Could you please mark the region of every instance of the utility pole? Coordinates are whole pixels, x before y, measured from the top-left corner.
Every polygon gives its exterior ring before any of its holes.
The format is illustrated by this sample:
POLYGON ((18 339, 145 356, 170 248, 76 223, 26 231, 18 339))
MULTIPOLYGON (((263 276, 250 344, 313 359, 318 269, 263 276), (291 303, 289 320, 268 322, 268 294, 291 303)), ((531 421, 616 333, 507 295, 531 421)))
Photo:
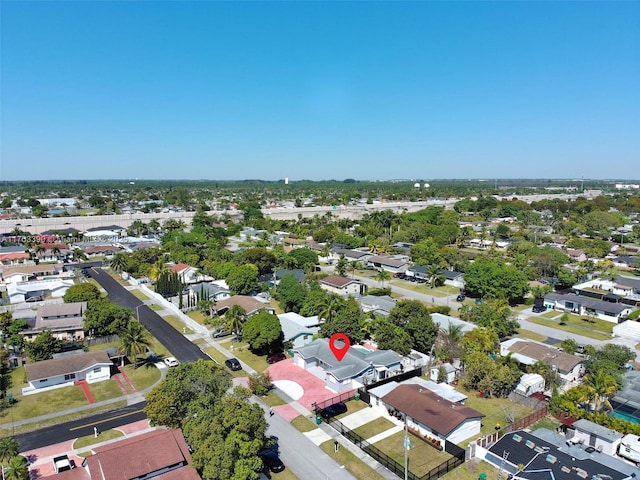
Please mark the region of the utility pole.
POLYGON ((404 429, 404 463, 405 471, 404 480, 408 480, 408 455, 409 445, 408 432, 407 415, 405 412, 404 419, 404 424, 405 422, 404 429))

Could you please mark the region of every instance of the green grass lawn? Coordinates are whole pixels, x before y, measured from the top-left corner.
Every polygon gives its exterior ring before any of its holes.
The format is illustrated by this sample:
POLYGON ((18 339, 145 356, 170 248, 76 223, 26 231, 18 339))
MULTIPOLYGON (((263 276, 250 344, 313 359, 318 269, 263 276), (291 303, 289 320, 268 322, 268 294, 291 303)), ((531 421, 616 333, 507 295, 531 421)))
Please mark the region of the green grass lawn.
POLYGON ((317 425, 311 420, 300 414, 291 421, 291 425, 295 427, 298 430, 302 432, 308 432, 316 429, 317 425))
POLYGON ((343 464, 347 470, 358 479, 377 480, 384 480, 384 477, 383 477, 348 450, 342 447, 339 449, 338 453, 334 453, 334 440, 328 440, 320 445, 320 448, 342 466, 343 464))
POLYGON ((187 313, 188 316, 199 324, 204 325, 207 323, 207 320, 210 320, 210 317, 205 316, 201 311, 197 310, 194 310, 187 313))
POLYGON ((155 311, 160 311, 164 309, 165 308, 161 305, 157 304, 150 304, 149 307, 150 308, 155 311))
MULTIPOLYGON (((410 433, 409 437, 411 444, 409 451, 409 470, 416 475, 421 476, 425 474, 451 457, 448 453, 438 450, 420 438, 410 433)), ((404 438, 404 430, 373 444, 379 449, 388 455, 401 465, 404 465, 404 456, 405 454, 403 446, 404 438)))
MULTIPOLYGON (((607 340, 611 338, 611 334, 598 331, 598 326, 595 324, 580 324, 570 319, 566 325, 560 325, 558 320, 551 320, 539 317, 529 317, 527 320, 533 323, 547 326, 578 335, 591 338, 598 340, 607 340)), ((613 325, 612 323, 609 328, 612 329, 613 325)))
MULTIPOLYGON (((516 420, 524 417, 533 411, 533 410, 523 405, 513 402, 506 398, 480 398, 477 391, 460 390, 469 397, 464 401, 465 405, 474 409, 486 415, 482 420, 481 436, 493 433, 495 425, 499 424, 503 427, 509 423, 506 418, 508 413, 513 415, 516 420)), ((465 442, 463 446, 467 446, 465 442)))
MULTIPOLYGON (((479 463, 470 461, 463 464, 439 478, 446 480, 478 480, 480 473, 486 473, 488 479, 492 479, 497 478, 498 471, 496 468, 484 461, 479 463)), ((506 479, 506 475, 502 477, 506 479)))
POLYGON ((136 288, 133 289, 129 291, 135 296, 135 297, 144 302, 145 302, 151 299, 145 294, 143 292, 136 288))
POLYGON ((269 391, 267 395, 260 397, 265 403, 271 407, 277 406, 284 405, 287 403, 273 391, 269 391))
POLYGON ((193 330, 180 321, 178 318, 173 315, 166 315, 162 317, 162 318, 174 328, 179 332, 186 334, 192 334, 193 330))
MULTIPOLYGON (((16 394, 18 389, 14 387, 14 398, 18 401, 11 408, 8 414, 13 416, 13 421, 22 420, 73 408, 88 405, 89 404, 81 388, 78 386, 71 385, 66 387, 25 396, 20 393, 16 394)), ((8 416, 8 421, 12 421, 10 416, 8 416)))
POLYGON ((116 383, 114 379, 110 379, 105 381, 87 385, 95 401, 98 402, 109 399, 118 397, 122 395, 122 392, 116 383))
POLYGON ((535 341, 542 342, 547 338, 546 336, 527 330, 523 329, 519 329, 518 332, 518 336, 527 338, 535 341))
POLYGON ((128 377, 137 390, 143 390, 150 387, 160 380, 161 376, 160 370, 150 362, 146 361, 138 366, 135 370, 133 365, 125 365, 125 372, 128 377))
POLYGON ((117 430, 109 430, 104 432, 100 432, 97 438, 93 435, 77 438, 73 444, 73 449, 78 449, 88 447, 88 446, 114 439, 119 438, 124 436, 124 434, 117 430))
MULTIPOLYGON (((209 355, 219 364, 223 366, 225 361, 227 358, 223 353, 219 351, 214 347, 206 347, 203 351, 209 355)), ((236 371, 232 371, 225 367, 226 370, 234 377, 244 377, 248 376, 247 372, 243 370, 236 371)))
POLYGON ((266 362, 266 356, 259 356, 251 352, 247 344, 243 342, 232 341, 224 347, 230 351, 230 353, 240 360, 245 363, 258 372, 262 372, 269 366, 266 362), (231 351, 231 347, 233 347, 233 351, 231 351))
POLYGON ((561 313, 553 310, 549 311, 548 311, 538 316, 543 317, 549 319, 553 319, 557 317, 561 316, 561 313))
POLYGON ((88 349, 90 351, 94 351, 105 350, 111 347, 119 347, 120 343, 117 341, 113 342, 99 344, 97 343, 89 346, 88 349))
POLYGON ((365 439, 368 439, 378 434, 393 428, 395 424, 385 418, 381 417, 377 419, 362 425, 353 431, 365 439))

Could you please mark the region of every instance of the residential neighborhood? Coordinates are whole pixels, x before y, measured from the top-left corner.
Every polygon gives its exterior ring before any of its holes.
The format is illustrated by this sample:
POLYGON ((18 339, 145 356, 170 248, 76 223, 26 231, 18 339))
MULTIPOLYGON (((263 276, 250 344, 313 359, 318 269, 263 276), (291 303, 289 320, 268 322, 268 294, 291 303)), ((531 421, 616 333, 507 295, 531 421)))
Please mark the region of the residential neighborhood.
POLYGON ((622 237, 614 226, 578 235, 561 227, 580 218, 569 213, 545 234, 518 219, 518 212, 553 219, 553 203, 491 198, 482 219, 472 201, 460 198, 450 206, 426 206, 412 214, 380 209, 356 219, 305 217, 285 221, 272 219, 253 206, 254 218, 217 214, 198 205, 187 222, 120 225, 109 223, 68 233, 67 242, 20 241, 31 237, 27 230, 6 235, 1 246, 2 329, 6 354, 5 383, 4 430, 29 426, 28 404, 39 397, 52 406, 49 415, 112 405, 120 399, 146 400, 145 420, 135 423, 137 431, 109 438, 97 426, 86 447, 57 447, 75 468, 63 472, 37 448, 27 454, 31 475, 94 478, 98 468, 109 472, 111 459, 129 450, 152 456, 161 440, 174 448, 135 474, 149 475, 157 471, 180 472, 180 478, 208 478, 208 469, 227 454, 227 462, 253 461, 255 474, 303 478, 288 442, 307 442, 329 466, 342 446, 354 457, 344 467, 344 475, 397 478, 406 467, 414 478, 426 478, 434 467, 451 480, 474 464, 487 471, 524 479, 545 466, 557 478, 589 478, 602 474, 622 480, 637 472, 628 436, 639 434, 640 404, 633 394, 640 337, 640 295, 636 278, 637 213, 613 193, 563 201, 570 213, 577 202, 598 206, 594 213, 630 227, 622 237), (229 411, 246 412, 261 448, 256 451, 219 453, 205 460, 211 441, 221 442, 241 425, 203 432, 201 422, 233 424, 229 411), (171 395, 210 381, 212 398, 233 408, 201 410, 200 390, 185 401, 171 395), (332 352, 331 339, 336 333, 347 337, 350 345, 341 359, 332 352), (396 222, 408 231, 390 235, 385 226, 396 222), (513 222, 498 222, 502 211, 516 211, 513 222), (286 439, 268 431, 275 428, 290 432, 286 439), (613 261, 624 248, 625 264, 613 261), (581 245, 581 256, 566 245, 581 245), (68 397, 67 407, 53 406, 68 397))

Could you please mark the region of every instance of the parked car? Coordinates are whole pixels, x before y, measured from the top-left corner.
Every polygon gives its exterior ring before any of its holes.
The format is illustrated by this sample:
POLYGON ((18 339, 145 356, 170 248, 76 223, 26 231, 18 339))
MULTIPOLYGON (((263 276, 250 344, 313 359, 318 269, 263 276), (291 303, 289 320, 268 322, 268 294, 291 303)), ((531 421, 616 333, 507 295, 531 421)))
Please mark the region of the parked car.
POLYGON ((532 308, 532 312, 535 313, 541 313, 545 311, 546 309, 547 308, 543 305, 534 305, 532 308))
POLYGON ((178 360, 174 357, 168 357, 164 359, 164 363, 169 367, 175 367, 179 365, 179 364, 178 360))
POLYGON ((327 419, 347 412, 347 408, 346 404, 340 402, 331 405, 323 409, 320 414, 323 418, 327 419))
POLYGON ((233 371, 237 371, 242 369, 242 367, 238 359, 234 358, 229 358, 224 362, 227 367, 233 371))
POLYGON ((226 336, 231 335, 232 332, 226 328, 222 327, 221 327, 213 329, 210 335, 214 338, 218 338, 226 336))
POLYGON ((271 472, 275 473, 283 471, 285 468, 285 466, 276 453, 272 451, 268 451, 261 455, 261 458, 265 467, 269 469, 271 472))
POLYGON ((273 364, 287 359, 287 357, 285 353, 277 353, 271 355, 267 357, 267 360, 266 360, 268 364, 273 364))
POLYGON ((462 294, 459 294, 456 299, 456 301, 461 302, 465 300, 466 296, 462 294))

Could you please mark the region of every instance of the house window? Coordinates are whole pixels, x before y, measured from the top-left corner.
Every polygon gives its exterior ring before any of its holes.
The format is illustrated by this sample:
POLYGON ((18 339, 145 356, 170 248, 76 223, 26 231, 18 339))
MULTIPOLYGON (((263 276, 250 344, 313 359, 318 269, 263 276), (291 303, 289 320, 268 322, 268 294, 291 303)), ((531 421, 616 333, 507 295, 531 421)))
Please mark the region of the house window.
POLYGON ((68 381, 76 378, 75 372, 71 374, 66 374, 65 377, 65 381, 68 381))
POLYGON ((94 368, 93 371, 93 373, 98 374, 101 372, 101 368, 94 368))

